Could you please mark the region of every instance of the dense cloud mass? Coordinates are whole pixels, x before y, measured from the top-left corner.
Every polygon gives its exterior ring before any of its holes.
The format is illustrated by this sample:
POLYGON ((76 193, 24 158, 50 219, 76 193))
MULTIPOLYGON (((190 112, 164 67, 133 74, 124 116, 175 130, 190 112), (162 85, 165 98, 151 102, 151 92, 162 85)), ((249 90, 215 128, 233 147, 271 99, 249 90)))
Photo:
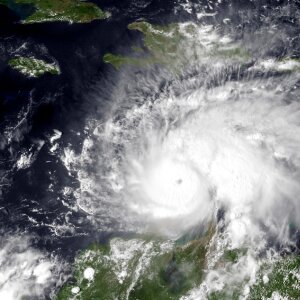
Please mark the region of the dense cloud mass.
MULTIPOLYGON (((128 140, 124 139, 116 142, 124 145, 126 151, 122 165, 125 182, 123 187, 126 197, 124 201, 138 212, 148 214, 155 219, 174 218, 178 221, 187 216, 191 222, 189 214, 193 214, 193 222, 201 221, 210 215, 213 207, 225 207, 233 217, 247 215, 252 218, 257 218, 256 222, 269 222, 268 227, 273 230, 281 228, 287 217, 290 221, 299 210, 297 198, 298 190, 297 182, 299 174, 299 158, 297 149, 299 144, 299 103, 286 101, 286 91, 280 91, 276 82, 255 80, 237 83, 230 82, 220 87, 193 92, 187 97, 163 97, 153 105, 147 103, 133 111, 127 113, 126 119, 118 122, 114 133, 121 132, 122 138, 127 135, 128 140)), ((284 90, 293 90, 294 79, 289 78, 280 84, 284 90)))
MULTIPOLYGON (((188 228, 211 219, 220 208, 226 211, 225 221, 237 246, 249 238, 249 228, 263 227, 271 235, 282 240, 287 239, 287 224, 298 222, 299 206, 297 196, 299 192, 298 182, 299 178, 299 117, 300 111, 297 88, 299 73, 294 70, 296 61, 287 61, 283 64, 264 57, 255 62, 252 58, 242 63, 234 58, 226 58, 209 55, 209 51, 220 37, 216 29, 200 26, 198 39, 206 43, 198 48, 200 60, 192 61, 191 72, 181 78, 165 72, 151 72, 141 77, 135 86, 135 80, 124 77, 114 89, 116 100, 106 122, 99 125, 94 120, 90 125, 93 131, 84 144, 82 154, 70 163, 73 153, 67 148, 65 152, 65 162, 69 169, 80 168, 79 177, 81 181, 79 204, 82 209, 95 215, 109 212, 119 220, 124 209, 127 213, 120 219, 124 226, 132 218, 155 227, 172 236, 182 233, 188 228), (169 83, 162 88, 157 88, 162 80, 169 83)), ((238 47, 230 36, 223 36, 227 47, 238 47)))
POLYGON ((54 257, 50 257, 46 254, 32 246, 32 237, 29 236, 24 234, 2 235, 0 242, 1 247, 0 254, 0 298, 5 300, 26 299, 41 299, 45 293, 53 294, 50 289, 61 283, 62 274, 58 274, 62 271, 62 263, 54 257))

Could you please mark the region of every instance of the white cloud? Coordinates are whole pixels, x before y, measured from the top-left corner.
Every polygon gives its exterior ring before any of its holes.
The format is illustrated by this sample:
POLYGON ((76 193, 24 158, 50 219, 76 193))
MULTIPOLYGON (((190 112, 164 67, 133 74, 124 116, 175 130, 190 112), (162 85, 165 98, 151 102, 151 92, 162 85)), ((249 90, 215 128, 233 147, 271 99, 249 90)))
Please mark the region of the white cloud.
POLYGON ((55 287, 56 283, 55 282, 59 283, 58 269, 61 267, 57 259, 50 258, 44 253, 35 248, 30 245, 30 237, 25 234, 16 234, 12 235, 4 234, 1 239, 0 244, 0 299, 7 300, 20 300, 24 297, 39 297, 39 299, 44 299, 46 290, 49 295, 49 287, 55 287))

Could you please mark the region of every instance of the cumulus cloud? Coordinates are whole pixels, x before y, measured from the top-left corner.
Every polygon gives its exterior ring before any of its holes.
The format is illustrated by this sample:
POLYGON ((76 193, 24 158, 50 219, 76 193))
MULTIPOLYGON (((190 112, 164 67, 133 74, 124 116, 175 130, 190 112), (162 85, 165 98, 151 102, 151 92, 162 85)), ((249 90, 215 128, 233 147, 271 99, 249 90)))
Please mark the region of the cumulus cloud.
POLYGON ((30 237, 24 234, 15 234, 11 235, 5 234, 1 237, 0 244, 0 299, 10 300, 29 299, 43 299, 52 293, 49 288, 55 287, 55 285, 60 283, 58 274, 61 265, 58 260, 51 258, 46 254, 31 246, 31 241, 30 237))

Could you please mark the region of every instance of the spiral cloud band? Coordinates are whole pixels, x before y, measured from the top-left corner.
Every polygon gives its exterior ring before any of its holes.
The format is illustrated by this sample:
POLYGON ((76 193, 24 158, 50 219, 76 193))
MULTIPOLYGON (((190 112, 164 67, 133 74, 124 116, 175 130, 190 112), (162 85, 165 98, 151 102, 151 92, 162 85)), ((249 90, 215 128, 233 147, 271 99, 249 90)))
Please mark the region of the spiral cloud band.
MULTIPOLYGON (((187 73, 180 77, 161 70, 151 70, 140 76, 127 71, 120 73, 118 85, 112 86, 112 97, 116 98, 104 122, 91 121, 89 125, 91 133, 85 141, 82 152, 78 157, 67 158, 75 154, 68 148, 65 152, 65 164, 71 170, 79 170, 78 175, 81 185, 78 191, 78 206, 89 214, 100 218, 103 226, 107 218, 126 230, 139 230, 141 223, 150 229, 173 237, 184 233, 188 228, 211 221, 221 209, 225 214, 224 220, 231 247, 240 247, 246 243, 255 244, 258 239, 264 243, 268 241, 260 237, 266 234, 270 238, 285 241, 289 239, 289 225, 299 223, 299 179, 300 111, 298 83, 299 75, 297 61, 278 62, 267 57, 245 61, 233 58, 211 57, 210 51, 217 42, 228 48, 237 46, 228 35, 221 37, 212 26, 200 26, 198 32, 200 45, 196 46, 199 56, 190 62, 187 73)), ((257 42, 251 42, 252 47, 257 47, 257 42)))

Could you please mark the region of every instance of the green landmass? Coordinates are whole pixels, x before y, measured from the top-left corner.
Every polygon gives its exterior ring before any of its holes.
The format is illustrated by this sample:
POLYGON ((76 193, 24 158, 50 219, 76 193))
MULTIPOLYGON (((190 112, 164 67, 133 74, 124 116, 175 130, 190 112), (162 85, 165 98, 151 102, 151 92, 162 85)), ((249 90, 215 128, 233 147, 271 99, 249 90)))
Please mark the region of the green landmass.
POLYGON ((123 55, 110 53, 106 53, 103 58, 104 62, 112 64, 117 70, 123 65, 143 66, 145 67, 150 65, 157 64, 166 66, 173 71, 178 71, 189 62, 194 60, 201 59, 200 55, 208 57, 218 57, 223 59, 230 58, 237 58, 242 60, 249 59, 250 57, 249 53, 244 49, 235 45, 228 48, 215 44, 213 48, 206 52, 200 40, 198 41, 196 25, 191 23, 186 26, 182 26, 178 23, 172 23, 164 26, 162 25, 154 25, 144 21, 139 21, 128 24, 128 29, 141 32, 143 35, 142 39, 144 48, 138 47, 134 45, 131 47, 132 51, 132 55, 123 55))
POLYGON ((168 65, 174 62, 174 58, 177 57, 176 53, 179 42, 183 39, 183 35, 180 34, 178 24, 172 24, 165 26, 156 25, 152 25, 146 22, 135 22, 128 25, 128 29, 133 30, 139 31, 143 33, 143 41, 145 49, 147 49, 148 53, 144 52, 144 50, 140 48, 133 46, 132 49, 135 54, 139 54, 139 57, 130 56, 126 56, 115 54, 109 53, 105 54, 103 58, 104 62, 112 64, 117 70, 123 65, 127 65, 144 66, 152 64, 161 64, 168 65))
POLYGON ((77 0, 0 0, 0 4, 5 5, 14 10, 16 4, 19 5, 31 5, 35 7, 35 11, 26 18, 22 23, 36 23, 45 22, 64 21, 72 23, 88 23, 94 20, 99 19, 103 19, 108 18, 109 14, 103 11, 94 3, 77 0))
POLYGON ((120 69, 122 65, 128 65, 139 66, 141 67, 148 64, 154 63, 153 59, 151 57, 147 57, 142 59, 135 57, 131 57, 119 55, 116 55, 111 53, 107 53, 103 56, 103 60, 105 63, 109 63, 111 64, 118 70, 120 69))
POLYGON ((300 255, 292 255, 280 259, 272 264, 265 264, 261 269, 256 284, 252 286, 249 299, 252 300, 268 298, 271 298, 273 293, 277 292, 281 297, 285 297, 290 300, 300 299, 300 255))
MULTIPOLYGON (((277 295, 279 299, 295 300, 300 299, 300 282, 299 278, 300 270, 300 255, 292 255, 290 256, 282 257, 273 262, 269 261, 263 264, 258 272, 255 284, 251 286, 247 299, 251 300, 272 299, 277 295)), ((237 300, 241 299, 243 288, 247 282, 246 278, 244 282, 240 282, 235 285, 230 285, 232 286, 225 285, 222 290, 213 292, 208 297, 209 300, 237 300)), ((243 253, 234 251, 226 254, 227 259, 235 263, 237 262, 237 255, 243 253)))
POLYGON ((246 249, 231 249, 229 250, 225 250, 224 255, 224 257, 223 257, 225 261, 228 261, 232 263, 236 263, 240 257, 246 255, 247 251, 246 249))
MULTIPOLYGON (((210 225, 205 235, 199 236, 192 240, 188 240, 188 234, 176 241, 166 241, 148 237, 140 237, 128 239, 114 238, 107 245, 93 244, 87 249, 80 252, 75 261, 73 274, 71 279, 65 283, 57 295, 56 300, 109 300, 113 299, 124 300, 177 300, 186 295, 194 288, 198 288, 205 278, 207 266, 207 256, 214 246, 210 243, 215 233, 215 226, 210 225), (89 278, 86 274, 88 269, 93 270, 94 274, 89 278)), ((252 300, 270 299, 275 295, 279 295, 285 299, 293 300, 300 299, 300 283, 299 279, 300 269, 300 255, 291 255, 285 257, 281 257, 273 261, 266 260, 261 266, 256 276, 256 282, 250 287, 247 299, 252 300)), ((240 300, 250 279, 242 276, 241 280, 229 285, 225 284, 221 290, 210 292, 207 296, 209 300, 240 300)), ((231 274, 231 267, 237 266, 247 253, 247 249, 232 249, 226 250, 218 263, 223 265, 222 270, 228 272, 228 276, 240 276, 236 273, 231 274)))
POLYGON ((23 74, 29 77, 39 77, 45 73, 49 73, 55 75, 59 75, 60 73, 60 69, 58 65, 54 63, 46 63, 45 61, 31 57, 15 57, 17 58, 10 59, 8 63, 12 68, 17 70, 23 74))
POLYGON ((204 275, 203 271, 206 264, 206 256, 208 249, 209 242, 214 233, 214 227, 211 227, 203 237, 179 246, 170 241, 152 240, 140 238, 127 240, 123 239, 112 239, 108 246, 103 246, 96 243, 86 250, 80 253, 75 262, 73 277, 69 282, 64 285, 58 294, 56 300, 65 300, 69 299, 80 300, 109 300, 113 299, 168 300, 173 300, 178 299, 194 287, 198 286, 201 282, 204 275), (92 281, 84 277, 86 268, 92 268, 95 272, 92 281))

